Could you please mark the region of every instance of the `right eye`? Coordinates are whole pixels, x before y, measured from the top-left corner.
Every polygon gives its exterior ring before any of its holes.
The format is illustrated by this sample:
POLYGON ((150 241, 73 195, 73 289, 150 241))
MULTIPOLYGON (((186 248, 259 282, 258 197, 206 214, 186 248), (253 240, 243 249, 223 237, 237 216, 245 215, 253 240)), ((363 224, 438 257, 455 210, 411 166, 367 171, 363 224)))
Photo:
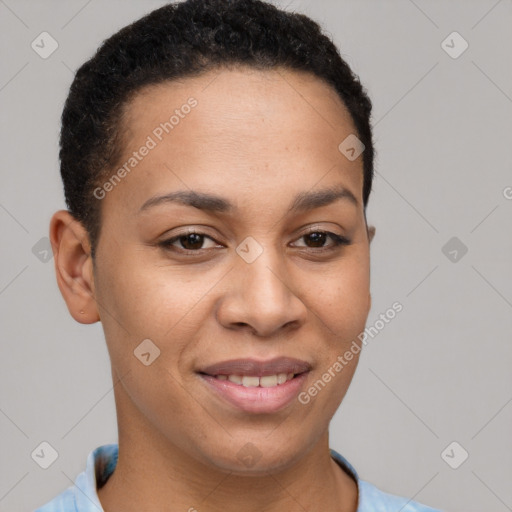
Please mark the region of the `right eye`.
POLYGON ((212 238, 205 234, 191 230, 187 232, 162 241, 157 244, 167 250, 178 250, 178 252, 198 252, 207 249, 207 248, 202 247, 204 243, 207 239, 217 244, 209 248, 220 246, 212 238), (175 245, 180 243, 181 247, 175 245))

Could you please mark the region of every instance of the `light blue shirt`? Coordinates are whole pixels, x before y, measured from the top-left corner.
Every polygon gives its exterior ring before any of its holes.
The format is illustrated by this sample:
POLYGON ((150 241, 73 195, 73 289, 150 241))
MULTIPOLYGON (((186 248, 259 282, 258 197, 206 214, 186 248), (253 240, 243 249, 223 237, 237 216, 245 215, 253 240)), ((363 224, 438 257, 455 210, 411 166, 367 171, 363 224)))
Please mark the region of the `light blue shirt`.
MULTIPOLYGON (((117 464, 118 444, 101 445, 91 452, 88 457, 85 471, 79 474, 74 485, 69 487, 51 501, 39 508, 34 512, 104 512, 98 497, 97 488, 101 488, 113 472, 117 464)), ((357 512, 442 512, 406 498, 386 493, 366 481, 360 480, 354 468, 344 457, 332 449, 331 454, 335 461, 350 475, 357 481, 359 496, 357 512)))

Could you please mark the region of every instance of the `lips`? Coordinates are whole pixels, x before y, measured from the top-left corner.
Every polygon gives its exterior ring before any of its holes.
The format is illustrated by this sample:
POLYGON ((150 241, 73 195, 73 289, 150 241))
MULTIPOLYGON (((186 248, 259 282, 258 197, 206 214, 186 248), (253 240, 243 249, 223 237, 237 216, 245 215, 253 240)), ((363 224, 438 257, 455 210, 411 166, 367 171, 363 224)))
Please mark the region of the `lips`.
POLYGON ((226 361, 207 366, 197 372, 202 381, 213 394, 220 397, 233 407, 246 413, 267 414, 275 413, 287 407, 293 402, 305 383, 312 366, 308 363, 294 358, 281 357, 266 361, 260 361, 253 359, 241 359, 226 361))
POLYGON ((232 375, 262 377, 281 374, 292 374, 297 375, 311 370, 311 365, 304 361, 293 358, 285 357, 281 357, 266 361, 260 361, 253 359, 239 359, 220 362, 203 368, 198 372, 210 376, 226 375, 227 376, 232 375))

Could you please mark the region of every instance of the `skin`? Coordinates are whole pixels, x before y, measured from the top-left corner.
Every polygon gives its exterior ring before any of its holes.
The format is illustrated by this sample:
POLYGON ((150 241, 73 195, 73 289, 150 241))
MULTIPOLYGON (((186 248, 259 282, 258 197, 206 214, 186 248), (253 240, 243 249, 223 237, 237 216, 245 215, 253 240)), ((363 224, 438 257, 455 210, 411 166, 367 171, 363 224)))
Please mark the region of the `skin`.
POLYGON ((284 355, 304 360, 312 364, 303 391, 315 383, 363 331, 371 305, 369 245, 375 229, 366 225, 362 197, 362 156, 351 162, 337 149, 340 142, 355 131, 351 117, 335 91, 313 75, 287 70, 261 71, 241 68, 211 71, 201 76, 145 88, 126 106, 123 164, 144 142, 154 129, 192 96, 199 104, 101 201, 102 225, 95 260, 91 260, 89 239, 83 226, 63 210, 54 213, 50 228, 58 284, 72 316, 80 323, 102 322, 111 361, 119 432, 119 459, 115 472, 98 494, 106 512, 143 510, 254 511, 357 511, 357 484, 330 458, 328 425, 348 389, 357 365, 358 355, 305 406, 297 400, 273 414, 243 413, 212 392, 195 372, 200 368, 224 360, 251 357, 262 360, 284 355), (179 190, 192 190, 219 195, 233 203, 237 210, 229 213, 211 212, 176 203, 167 203, 138 211, 150 197, 179 190), (354 194, 357 205, 345 198, 302 213, 286 213, 296 194, 341 185, 354 194), (160 350, 160 356, 146 367, 134 355, 134 349, 148 337, 160 350), (235 250, 250 235, 264 250, 254 262, 248 264, 235 250), (188 241, 189 254, 179 240, 166 249, 157 243, 185 233, 188 226, 207 236, 202 241, 188 241), (345 236, 351 244, 337 247, 329 236, 319 243, 305 232, 309 227, 345 236), (237 454, 249 442, 260 458, 249 468, 237 454))

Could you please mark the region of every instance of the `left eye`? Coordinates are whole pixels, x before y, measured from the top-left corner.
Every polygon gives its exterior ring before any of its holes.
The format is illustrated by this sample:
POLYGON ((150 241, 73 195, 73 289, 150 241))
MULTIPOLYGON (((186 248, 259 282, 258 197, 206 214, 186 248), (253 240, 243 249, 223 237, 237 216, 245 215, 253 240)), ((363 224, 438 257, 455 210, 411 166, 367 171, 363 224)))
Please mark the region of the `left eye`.
POLYGON ((323 249, 327 249, 335 247, 342 245, 349 245, 350 241, 346 237, 338 235, 332 232, 320 231, 312 231, 300 237, 299 240, 303 239, 308 240, 313 243, 313 246, 306 245, 307 248, 313 249, 318 248, 323 249), (331 238, 330 239, 334 242, 329 247, 324 245, 327 239, 331 238))

